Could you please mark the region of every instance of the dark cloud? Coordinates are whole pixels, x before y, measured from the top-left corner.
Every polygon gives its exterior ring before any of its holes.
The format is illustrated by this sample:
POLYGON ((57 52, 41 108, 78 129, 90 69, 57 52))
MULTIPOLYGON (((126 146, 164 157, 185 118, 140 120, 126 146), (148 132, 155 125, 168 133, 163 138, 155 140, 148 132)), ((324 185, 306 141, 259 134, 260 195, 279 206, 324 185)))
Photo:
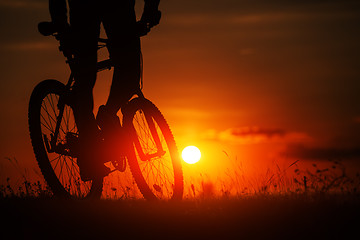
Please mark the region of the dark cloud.
POLYGON ((291 131, 287 131, 283 129, 279 128, 274 128, 252 127, 241 127, 239 128, 230 128, 220 132, 213 130, 209 130, 203 134, 202 138, 209 140, 214 140, 226 142, 230 142, 236 144, 255 144, 259 143, 280 142, 293 143, 306 142, 311 138, 305 133, 291 131))
POLYGON ((344 148, 328 147, 310 147, 302 145, 289 145, 286 150, 281 155, 292 158, 296 158, 302 160, 334 160, 339 159, 337 160, 354 159, 360 159, 360 147, 344 148))
POLYGON ((258 136, 264 136, 268 138, 271 138, 276 136, 281 137, 285 136, 285 135, 287 132, 285 130, 281 129, 271 129, 255 127, 246 127, 244 128, 239 128, 231 129, 230 131, 233 136, 239 137, 258 136))

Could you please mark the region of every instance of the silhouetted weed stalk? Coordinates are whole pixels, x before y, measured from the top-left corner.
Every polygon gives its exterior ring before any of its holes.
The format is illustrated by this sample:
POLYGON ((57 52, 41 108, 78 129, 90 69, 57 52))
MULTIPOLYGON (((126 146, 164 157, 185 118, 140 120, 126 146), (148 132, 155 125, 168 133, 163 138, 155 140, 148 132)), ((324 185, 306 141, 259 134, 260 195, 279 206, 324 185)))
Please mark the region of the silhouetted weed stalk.
POLYGON ((337 161, 329 160, 330 167, 320 168, 316 163, 312 164, 313 169, 309 170, 301 170, 297 168, 294 171, 297 176, 292 179, 297 186, 296 191, 300 192, 325 193, 338 193, 355 194, 359 193, 360 179, 360 174, 356 173, 355 177, 350 177, 347 173, 345 164, 341 161, 337 161))
POLYGON ((241 162, 236 159, 233 160, 225 153, 232 164, 231 168, 227 169, 226 173, 227 179, 222 182, 222 195, 229 195, 243 196, 250 195, 272 195, 307 194, 311 195, 316 194, 359 194, 360 180, 360 173, 350 177, 346 169, 346 164, 340 160, 331 160, 321 164, 329 166, 321 168, 314 162, 310 168, 300 169, 298 165, 299 160, 295 161, 282 169, 276 162, 272 168, 268 168, 266 172, 253 177, 246 176, 241 162))
MULTIPOLYGON (((47 185, 38 181, 33 182, 30 180, 29 173, 27 169, 22 167, 21 166, 16 158, 10 158, 6 157, 5 159, 8 160, 13 167, 21 177, 20 183, 13 183, 9 177, 6 180, 6 185, 0 185, 0 199, 9 198, 48 198, 52 196, 52 192, 47 185)), ((38 176, 39 174, 35 170, 34 171, 38 176)))
POLYGON ((200 174, 200 179, 185 184, 185 198, 192 198, 201 199, 212 198, 247 197, 260 196, 264 197, 275 196, 295 196, 302 197, 328 194, 329 195, 347 195, 358 196, 360 188, 360 174, 358 173, 351 177, 346 170, 346 164, 341 160, 336 161, 330 160, 326 162, 315 163, 302 169, 298 166, 300 161, 298 160, 290 163, 281 168, 278 163, 274 162, 272 166, 267 168, 265 172, 253 175, 248 174, 243 165, 236 157, 232 158, 225 152, 224 152, 230 163, 230 167, 224 172, 224 176, 214 180, 205 175, 200 174), (320 169, 319 165, 328 165, 320 169))
POLYGON ((0 187, 0 197, 1 199, 8 198, 49 198, 53 195, 52 194, 51 190, 45 185, 41 184, 40 181, 34 182, 36 183, 31 183, 27 181, 24 181, 21 185, 16 188, 13 188, 10 183, 10 178, 6 178, 8 183, 6 186, 2 185, 0 187))

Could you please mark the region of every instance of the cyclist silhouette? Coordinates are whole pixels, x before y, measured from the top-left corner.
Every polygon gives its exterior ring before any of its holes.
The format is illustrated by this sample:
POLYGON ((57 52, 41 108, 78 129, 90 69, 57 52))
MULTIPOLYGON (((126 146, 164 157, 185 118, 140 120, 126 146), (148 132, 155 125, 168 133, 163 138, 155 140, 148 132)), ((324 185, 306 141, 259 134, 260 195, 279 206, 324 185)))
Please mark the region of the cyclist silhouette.
POLYGON ((113 124, 120 125, 120 121, 116 114, 119 110, 134 94, 140 86, 141 66, 140 31, 147 33, 150 28, 158 24, 162 13, 158 10, 159 0, 145 0, 144 10, 140 21, 137 24, 134 7, 136 0, 49 0, 49 8, 52 21, 58 32, 63 53, 70 52, 74 55, 76 68, 74 72, 75 82, 72 89, 71 99, 73 103, 74 116, 79 132, 80 144, 78 162, 81 177, 83 181, 91 180, 97 177, 104 177, 110 172, 99 159, 105 157, 103 151, 93 151, 102 144, 98 126, 106 133, 107 125, 113 125, 108 129, 114 129, 113 124), (108 38, 108 49, 114 65, 113 77, 108 99, 105 105, 100 106, 96 119, 93 113, 93 90, 96 80, 97 71, 96 67, 98 43, 101 22, 108 38), (69 5, 69 23, 67 15, 69 5))

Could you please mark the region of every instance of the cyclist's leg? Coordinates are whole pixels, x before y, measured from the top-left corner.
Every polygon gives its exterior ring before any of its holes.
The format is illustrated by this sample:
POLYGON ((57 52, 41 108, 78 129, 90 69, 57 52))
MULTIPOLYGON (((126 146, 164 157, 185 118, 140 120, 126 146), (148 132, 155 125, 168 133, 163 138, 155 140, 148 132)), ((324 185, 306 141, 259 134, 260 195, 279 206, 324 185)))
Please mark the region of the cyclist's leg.
POLYGON ((140 44, 140 39, 137 35, 136 30, 136 19, 133 0, 125 0, 121 1, 115 0, 104 0, 106 8, 103 9, 101 16, 105 30, 109 40, 109 48, 110 56, 114 63, 114 70, 112 83, 109 96, 106 104, 106 108, 111 114, 115 115, 118 110, 128 101, 139 88, 140 76, 140 59, 141 55, 140 44))
POLYGON ((96 11, 95 1, 70 1, 70 23, 73 31, 74 49, 74 53, 76 61, 76 69, 73 70, 75 75, 75 82, 73 88, 74 113, 80 134, 88 137, 92 135, 96 129, 95 119, 93 113, 93 89, 96 79, 97 47, 100 25, 99 15, 96 11))
POLYGON ((74 36, 74 54, 76 62, 76 66, 74 70, 73 68, 75 80, 72 91, 72 96, 75 120, 79 130, 80 145, 81 147, 78 162, 80 169, 80 173, 83 180, 90 180, 97 176, 102 177, 106 175, 108 171, 102 163, 100 158, 104 158, 100 145, 101 139, 95 118, 93 112, 93 90, 96 80, 97 71, 96 67, 97 61, 97 53, 98 39, 100 31, 100 20, 98 11, 96 1, 91 0, 85 1, 70 1, 70 22, 74 36))

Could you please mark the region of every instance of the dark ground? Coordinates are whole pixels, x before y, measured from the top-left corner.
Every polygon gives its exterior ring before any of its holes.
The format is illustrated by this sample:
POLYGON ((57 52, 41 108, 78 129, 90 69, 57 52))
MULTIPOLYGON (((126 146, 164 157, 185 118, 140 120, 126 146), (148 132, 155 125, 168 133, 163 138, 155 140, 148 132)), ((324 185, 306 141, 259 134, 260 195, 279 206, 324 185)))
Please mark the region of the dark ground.
POLYGON ((314 198, 284 196, 278 197, 258 196, 244 199, 196 200, 188 200, 181 202, 154 202, 122 200, 115 201, 109 200, 92 201, 88 200, 67 201, 52 199, 25 199, 13 198, 0 200, 1 221, 1 235, 13 238, 32 239, 171 239, 328 239, 360 239, 360 196, 319 196, 314 198))

